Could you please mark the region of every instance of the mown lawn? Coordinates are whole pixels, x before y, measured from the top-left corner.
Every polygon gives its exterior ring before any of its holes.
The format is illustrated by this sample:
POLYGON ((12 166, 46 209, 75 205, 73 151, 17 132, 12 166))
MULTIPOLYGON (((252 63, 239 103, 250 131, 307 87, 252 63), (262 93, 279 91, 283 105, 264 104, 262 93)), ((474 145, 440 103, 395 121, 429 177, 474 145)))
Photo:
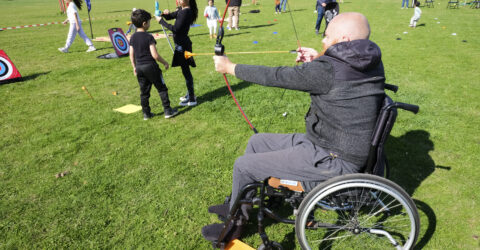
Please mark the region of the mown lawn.
MULTIPOLYGON (((67 26, 57 25, 0 31, 0 47, 15 62, 25 81, 0 85, 0 249, 57 248, 126 248, 208 249, 211 245, 201 237, 200 228, 218 220, 206 212, 209 205, 221 202, 230 191, 232 168, 235 159, 242 154, 251 132, 230 97, 220 74, 215 72, 211 56, 196 56, 198 68, 192 69, 200 106, 182 109, 179 116, 169 120, 163 119, 160 98, 152 90, 151 105, 158 117, 144 122, 140 113, 125 115, 112 110, 127 104, 139 104, 139 89, 128 59, 100 60, 96 56, 114 51, 110 43, 94 42, 99 51, 85 54, 86 46, 78 37, 67 55, 56 50, 64 45, 68 30, 67 26), (64 170, 71 173, 61 179, 54 176, 64 170), (94 100, 83 93, 82 86, 87 86, 94 100)), ((480 230, 479 208, 480 164, 480 72, 477 67, 480 56, 480 10, 462 6, 458 9, 445 9, 446 1, 435 2, 435 8, 424 8, 419 28, 412 29, 407 26, 414 10, 400 9, 401 0, 345 0, 340 11, 360 11, 369 18, 372 31, 371 39, 381 47, 388 82, 400 86, 399 93, 389 93, 394 100, 420 105, 420 113, 416 115, 401 111, 387 146, 393 181, 399 183, 414 199, 421 215, 422 228, 417 247, 431 249, 478 249, 480 230)), ((305 132, 303 118, 309 103, 308 94, 259 86, 230 77, 231 84, 246 113, 260 132, 286 133, 305 132)), ((240 21, 241 30, 228 32, 224 40, 227 51, 295 50, 297 43, 289 14, 274 15, 274 1, 260 0, 256 7, 245 0, 240 21), (259 8, 260 14, 247 13, 259 8)), ((0 27, 63 21, 56 1, 36 0, 0 0, 0 27)), ((99 1, 92 2, 93 32, 95 37, 108 36, 107 29, 115 27, 127 28, 126 22, 133 7, 154 11, 154 1, 99 1)), ((290 5, 301 46, 320 48, 322 38, 314 34, 314 1, 291 0, 290 5)), ((233 62, 274 66, 294 64, 295 55, 289 54, 230 55, 233 62)), ((199 1, 199 26, 190 30, 195 52, 213 52, 214 41, 209 39, 203 13, 205 2, 199 1)), ((163 71, 173 105, 186 90, 180 69, 175 68, 163 71)), ((272 239, 280 242, 288 249, 300 247, 295 243, 293 226, 271 225, 266 229, 272 239)), ((245 241, 254 247, 261 242, 252 223, 245 241)), ((165 38, 158 41, 159 53, 170 61, 172 55, 165 38)), ((81 14, 85 31, 90 34, 86 6, 81 14)), ((161 8, 174 7, 174 1, 160 0, 161 8)), ((160 25, 152 24, 152 32, 162 33, 160 25)), ((218 0, 217 7, 222 13, 226 3, 218 0)))

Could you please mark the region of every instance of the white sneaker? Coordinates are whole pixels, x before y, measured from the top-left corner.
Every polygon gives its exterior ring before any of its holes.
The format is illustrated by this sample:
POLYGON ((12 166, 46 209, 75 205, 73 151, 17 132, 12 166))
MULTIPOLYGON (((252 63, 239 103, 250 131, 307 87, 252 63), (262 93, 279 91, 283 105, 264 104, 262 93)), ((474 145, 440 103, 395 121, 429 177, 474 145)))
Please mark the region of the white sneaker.
POLYGON ((196 98, 195 97, 195 101, 190 101, 188 100, 182 101, 178 104, 181 106, 196 106, 197 104, 196 98))
POLYGON ((236 27, 235 30, 240 30, 240 28, 236 27))
POLYGON ((68 49, 64 47, 60 48, 58 48, 59 51, 63 53, 68 53, 68 49))
POLYGON ((89 47, 86 52, 89 52, 96 51, 96 48, 93 46, 89 46, 89 47))
POLYGON ((231 30, 231 28, 227 26, 227 30, 231 30))
POLYGON ((186 95, 179 98, 179 100, 183 102, 188 100, 189 98, 188 92, 186 95))

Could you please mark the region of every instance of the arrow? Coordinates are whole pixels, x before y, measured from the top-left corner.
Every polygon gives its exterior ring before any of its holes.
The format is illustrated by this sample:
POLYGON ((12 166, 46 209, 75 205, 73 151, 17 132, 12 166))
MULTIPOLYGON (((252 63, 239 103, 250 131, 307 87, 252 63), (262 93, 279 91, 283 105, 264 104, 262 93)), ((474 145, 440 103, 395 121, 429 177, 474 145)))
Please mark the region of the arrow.
MULTIPOLYGON (((296 50, 291 50, 289 51, 264 51, 246 52, 229 52, 228 54, 266 54, 283 53, 290 53, 295 54, 297 53, 296 50)), ((185 59, 187 59, 194 56, 205 55, 215 55, 215 53, 194 53, 187 51, 185 51, 184 55, 185 59)), ((228 53, 224 53, 226 54, 228 53)))

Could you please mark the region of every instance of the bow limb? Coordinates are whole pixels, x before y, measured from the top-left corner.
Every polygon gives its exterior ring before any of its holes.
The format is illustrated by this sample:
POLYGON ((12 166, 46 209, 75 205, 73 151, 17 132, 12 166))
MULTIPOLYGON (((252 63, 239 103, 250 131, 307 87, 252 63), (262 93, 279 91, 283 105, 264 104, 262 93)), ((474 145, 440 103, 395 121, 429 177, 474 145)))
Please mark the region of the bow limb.
MULTIPOLYGON (((228 11, 229 3, 230 5, 230 0, 228 0, 222 18, 220 22, 220 26, 218 32, 216 42, 214 49, 215 51, 215 55, 219 56, 223 56, 224 54, 225 48, 222 42, 224 35, 224 30, 223 25, 225 18, 226 12, 228 11)), ((230 93, 238 108, 245 120, 253 131, 254 133, 258 133, 258 132, 248 118, 239 104, 235 96, 227 78, 226 74, 222 74, 226 85, 230 93)))
POLYGON ((164 35, 165 35, 170 48, 171 48, 172 53, 174 53, 174 50, 171 43, 167 33, 166 32, 163 25, 161 24, 162 29, 164 33, 164 35))

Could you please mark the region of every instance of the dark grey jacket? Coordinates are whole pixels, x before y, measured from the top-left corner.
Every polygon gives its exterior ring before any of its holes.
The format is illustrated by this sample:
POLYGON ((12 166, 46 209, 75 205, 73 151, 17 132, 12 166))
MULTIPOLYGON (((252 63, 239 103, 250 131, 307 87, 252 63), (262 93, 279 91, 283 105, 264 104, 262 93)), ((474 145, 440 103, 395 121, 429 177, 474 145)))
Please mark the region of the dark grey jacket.
MULTIPOLYGON (((242 5, 242 0, 230 0, 230 2, 229 7, 240 6, 242 5)), ((228 2, 228 0, 225 0, 226 5, 228 2)))
POLYGON ((305 118, 306 124, 306 135, 313 143, 338 155, 340 159, 351 162, 361 167, 364 165, 368 156, 369 144, 379 110, 384 97, 384 84, 385 80, 380 48, 374 43, 368 40, 355 40, 355 41, 339 43, 328 48, 324 56, 320 57, 309 63, 294 67, 273 67, 245 65, 238 64, 235 69, 236 76, 243 80, 263 85, 303 91, 310 93, 311 101, 310 108, 305 118))

